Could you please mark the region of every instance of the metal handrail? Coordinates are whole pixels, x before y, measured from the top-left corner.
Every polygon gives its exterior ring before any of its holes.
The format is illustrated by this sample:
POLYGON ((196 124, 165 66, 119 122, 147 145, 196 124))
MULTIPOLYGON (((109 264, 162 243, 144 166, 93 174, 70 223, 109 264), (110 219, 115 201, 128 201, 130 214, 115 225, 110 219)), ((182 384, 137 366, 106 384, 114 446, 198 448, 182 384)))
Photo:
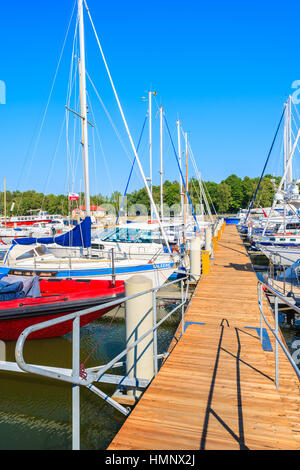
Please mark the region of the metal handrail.
POLYGON ((286 347, 283 343, 278 334, 279 329, 278 326, 278 298, 287 305, 292 308, 300 314, 300 308, 290 302, 284 297, 275 289, 267 284, 259 280, 258 283, 258 302, 261 315, 261 319, 260 336, 262 343, 262 318, 275 338, 276 342, 276 350, 275 352, 276 356, 275 361, 276 359, 276 382, 277 390, 279 387, 279 365, 278 348, 278 344, 279 344, 293 368, 299 380, 300 380, 300 371, 297 365, 289 352, 286 347), (275 297, 275 331, 271 326, 267 320, 263 312, 262 298, 263 294, 266 290, 272 293, 275 297))
POLYGON ((186 303, 189 283, 189 276, 176 280, 158 287, 152 288, 137 294, 112 301, 105 304, 101 304, 101 307, 106 308, 116 307, 121 304, 128 301, 150 293, 155 294, 163 287, 169 286, 187 280, 186 296, 182 303, 168 314, 158 323, 134 343, 120 354, 116 360, 111 361, 110 367, 103 366, 99 374, 87 374, 86 380, 80 377, 70 376, 62 374, 58 374, 48 370, 42 370, 40 366, 38 367, 32 365, 28 365, 24 360, 23 353, 24 344, 28 336, 32 333, 67 321, 79 319, 81 317, 95 312, 99 310, 99 306, 77 312, 44 322, 30 326, 23 331, 17 341, 15 351, 15 355, 16 361, 21 370, 26 372, 64 381, 78 385, 82 385, 86 386, 90 384, 113 365, 131 349, 133 348, 147 336, 157 329, 161 324, 186 303))
MULTIPOLYGON (((184 306, 187 302, 190 276, 187 275, 183 278, 175 280, 161 286, 149 289, 140 293, 129 296, 101 305, 101 307, 114 307, 128 301, 147 294, 152 293, 153 297, 153 305, 147 313, 153 312, 153 327, 143 334, 140 338, 130 345, 116 357, 107 364, 96 368, 82 370, 80 363, 80 317, 99 310, 99 306, 82 311, 73 313, 60 318, 55 319, 28 327, 20 336, 17 342, 15 350, 15 355, 17 364, 22 371, 45 377, 67 382, 73 385, 72 392, 72 403, 73 429, 72 433, 73 445, 73 450, 79 450, 80 444, 80 416, 79 387, 84 386, 97 395, 127 417, 130 411, 110 397, 93 384, 93 382, 99 382, 103 380, 105 372, 110 369, 120 365, 119 360, 148 336, 153 332, 153 345, 154 377, 158 372, 158 359, 163 357, 157 354, 157 331, 158 327, 180 308, 182 309, 182 334, 184 331, 184 306), (24 360, 23 353, 23 349, 25 341, 32 332, 41 330, 53 325, 62 323, 69 320, 73 320, 73 356, 72 374, 66 375, 68 371, 61 370, 57 371, 41 366, 28 365, 24 360), (157 323, 156 308, 156 293, 163 287, 172 285, 181 282, 182 302, 157 323), (185 297, 183 299, 183 288, 185 279, 187 282, 185 297)), ((138 379, 136 378, 133 383, 129 381, 132 386, 139 388, 144 388, 149 384, 149 380, 138 379)), ((119 377, 118 375, 116 384, 122 382, 125 386, 126 377, 119 377)))

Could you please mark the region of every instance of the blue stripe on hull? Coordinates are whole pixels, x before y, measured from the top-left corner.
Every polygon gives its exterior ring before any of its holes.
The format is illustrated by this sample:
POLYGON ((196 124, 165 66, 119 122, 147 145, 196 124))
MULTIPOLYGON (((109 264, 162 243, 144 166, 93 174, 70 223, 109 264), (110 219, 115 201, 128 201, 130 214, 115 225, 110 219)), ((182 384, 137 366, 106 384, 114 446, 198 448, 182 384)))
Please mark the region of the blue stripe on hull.
MULTIPOLYGON (((26 272, 31 271, 29 272, 55 273, 57 278, 74 277, 90 277, 97 276, 112 275, 112 268, 104 269, 76 270, 69 270, 61 271, 53 270, 37 269, 25 268, 27 269, 17 267, 9 268, 0 267, 0 275, 8 274, 12 270, 26 272)), ((175 267, 175 263, 162 263, 160 264, 150 265, 136 266, 132 267, 116 268, 114 272, 116 275, 121 274, 129 274, 145 272, 156 271, 167 269, 171 269, 175 267)))

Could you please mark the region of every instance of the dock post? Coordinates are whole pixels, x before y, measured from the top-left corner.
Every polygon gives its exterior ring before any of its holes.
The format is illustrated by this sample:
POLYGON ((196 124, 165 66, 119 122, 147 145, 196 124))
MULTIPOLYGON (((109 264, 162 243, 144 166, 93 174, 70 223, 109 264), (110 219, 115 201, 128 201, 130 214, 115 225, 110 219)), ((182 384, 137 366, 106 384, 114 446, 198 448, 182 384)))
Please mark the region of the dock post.
MULTIPOLYGON (((276 336, 275 343, 275 382, 277 390, 279 390, 279 354, 278 341, 276 336)), ((275 333, 278 337, 279 332, 279 328, 278 309, 278 298, 276 295, 275 300, 275 333)))
POLYGON ((5 342, 1 341, 0 342, 0 361, 5 362, 6 360, 6 346, 5 342))
POLYGON ((214 254, 217 250, 217 240, 218 240, 216 236, 214 237, 213 238, 213 248, 214 254))
POLYGON ((201 276, 201 242, 200 237, 196 237, 191 240, 190 251, 190 273, 193 278, 191 280, 191 284, 193 284, 197 283, 201 276))
MULTIPOLYGON (((150 293, 137 297, 126 302, 125 311, 126 335, 126 341, 127 347, 139 339, 142 335, 153 327, 154 316, 153 307, 153 295, 150 291, 150 293)), ((133 349, 127 353, 126 364, 126 372, 129 377, 140 378, 152 380, 154 376, 154 334, 152 333, 143 340, 133 349)), ((153 285, 151 280, 143 276, 134 276, 125 282, 125 292, 127 297, 152 289, 153 285)), ((138 398, 142 392, 135 390, 131 390, 126 394, 134 398, 138 398)))
POLYGON ((202 274, 205 275, 210 273, 210 256, 209 251, 202 251, 202 274))
POLYGON ((205 251, 208 251, 211 255, 212 249, 212 230, 211 226, 207 226, 205 230, 205 251))

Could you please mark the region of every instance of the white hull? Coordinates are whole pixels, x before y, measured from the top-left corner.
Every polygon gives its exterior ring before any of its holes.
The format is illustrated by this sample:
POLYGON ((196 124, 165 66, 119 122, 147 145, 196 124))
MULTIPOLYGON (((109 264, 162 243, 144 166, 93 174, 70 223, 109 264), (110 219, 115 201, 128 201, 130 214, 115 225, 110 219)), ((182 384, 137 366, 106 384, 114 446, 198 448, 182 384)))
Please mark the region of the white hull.
POLYGON ((300 248, 293 248, 267 247, 260 247, 261 250, 270 261, 275 265, 290 266, 297 262, 300 258, 300 248))

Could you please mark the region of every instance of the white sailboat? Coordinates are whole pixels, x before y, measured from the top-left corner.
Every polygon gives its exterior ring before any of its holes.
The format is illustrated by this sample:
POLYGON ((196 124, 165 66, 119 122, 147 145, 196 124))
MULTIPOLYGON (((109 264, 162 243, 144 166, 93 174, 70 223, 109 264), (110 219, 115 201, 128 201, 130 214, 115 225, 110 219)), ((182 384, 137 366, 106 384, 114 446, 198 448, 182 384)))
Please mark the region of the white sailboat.
POLYGON ((46 239, 18 239, 8 251, 0 268, 0 274, 7 274, 18 273, 22 275, 32 275, 36 274, 42 277, 71 278, 82 279, 110 279, 125 280, 137 273, 142 274, 151 279, 154 287, 162 286, 176 270, 179 263, 179 255, 171 251, 165 230, 162 224, 136 150, 111 76, 88 8, 84 0, 78 0, 78 20, 80 44, 79 72, 81 107, 82 145, 83 152, 86 217, 85 221, 64 237, 50 237, 46 239), (83 4, 85 4, 109 78, 139 168, 162 236, 165 242, 165 251, 160 249, 149 257, 148 253, 134 258, 125 253, 112 253, 108 256, 106 251, 91 249, 91 233, 89 171, 89 152, 85 56, 84 21, 83 4), (69 247, 67 242, 76 240, 76 243, 69 243, 69 247), (82 232, 89 231, 88 235, 82 232))

